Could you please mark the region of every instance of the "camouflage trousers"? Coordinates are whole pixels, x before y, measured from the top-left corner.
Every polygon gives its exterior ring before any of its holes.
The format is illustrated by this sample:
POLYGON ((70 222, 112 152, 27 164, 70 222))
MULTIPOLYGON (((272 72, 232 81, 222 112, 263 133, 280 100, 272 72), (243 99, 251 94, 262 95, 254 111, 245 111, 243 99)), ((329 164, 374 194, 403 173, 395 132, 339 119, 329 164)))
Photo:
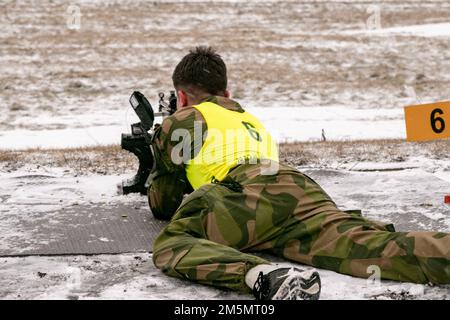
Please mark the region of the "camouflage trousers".
POLYGON ((293 261, 358 277, 368 278, 376 266, 380 272, 381 278, 408 282, 441 284, 450 283, 450 234, 434 232, 395 232, 392 225, 386 225, 366 219, 356 212, 345 212, 340 210, 320 186, 307 176, 290 167, 282 166, 276 175, 261 175, 259 165, 241 165, 231 171, 223 183, 205 185, 186 197, 169 224, 159 235, 154 243, 153 258, 155 265, 168 275, 232 290, 249 291, 244 281, 246 272, 252 267, 269 262, 250 253, 259 252, 270 253, 293 261))

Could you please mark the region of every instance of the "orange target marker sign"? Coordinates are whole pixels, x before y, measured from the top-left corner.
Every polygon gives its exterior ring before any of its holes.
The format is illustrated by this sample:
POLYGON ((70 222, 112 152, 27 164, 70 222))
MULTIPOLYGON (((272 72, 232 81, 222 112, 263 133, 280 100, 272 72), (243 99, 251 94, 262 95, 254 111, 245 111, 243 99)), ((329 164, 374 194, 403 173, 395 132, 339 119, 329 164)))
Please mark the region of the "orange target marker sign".
POLYGON ((409 106, 404 107, 407 138, 408 141, 423 141, 447 138, 450 138, 450 101, 440 102, 435 103, 409 106))

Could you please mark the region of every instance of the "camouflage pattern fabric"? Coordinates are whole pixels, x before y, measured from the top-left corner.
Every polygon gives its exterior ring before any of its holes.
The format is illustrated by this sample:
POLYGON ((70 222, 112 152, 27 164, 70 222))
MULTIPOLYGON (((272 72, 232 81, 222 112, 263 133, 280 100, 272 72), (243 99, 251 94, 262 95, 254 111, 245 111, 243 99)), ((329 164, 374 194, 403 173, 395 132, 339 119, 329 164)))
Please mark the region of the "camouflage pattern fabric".
POLYGON ((246 272, 255 265, 269 263, 251 252, 266 252, 294 261, 345 274, 366 278, 372 274, 369 267, 376 266, 381 272, 381 278, 408 282, 444 284, 450 283, 450 234, 434 232, 395 232, 392 226, 365 219, 357 212, 342 212, 320 186, 307 176, 290 167, 282 165, 276 175, 261 175, 262 164, 253 165, 243 164, 234 168, 222 182, 203 186, 184 199, 169 224, 160 234, 154 243, 153 258, 155 265, 168 275, 222 288, 244 291, 250 291, 244 281, 246 272))
MULTIPOLYGON (((382 278, 420 283, 450 283, 450 234, 434 232, 395 232, 393 226, 367 220, 357 212, 343 212, 312 179, 292 168, 281 165, 277 175, 263 175, 261 164, 244 164, 234 168, 224 180, 218 183, 206 185, 193 192, 186 177, 184 165, 172 163, 170 156, 174 147, 180 141, 171 141, 172 133, 179 128, 187 129, 192 136, 194 132, 194 121, 202 122, 202 135, 206 130, 206 123, 201 113, 192 107, 186 107, 167 118, 156 132, 152 143, 157 166, 154 180, 149 190, 149 204, 155 217, 171 221, 154 242, 153 257, 155 265, 169 275, 223 288, 246 291, 250 289, 244 284, 245 273, 253 266, 268 262, 250 253, 255 252, 268 252, 298 262, 359 277, 371 276, 374 266, 379 268, 382 278), (184 200, 183 195, 191 193, 184 200)), ((235 101, 222 97, 211 96, 204 100, 216 103, 230 110, 243 112, 242 107, 235 101)), ((199 146, 191 145, 192 159, 199 146)))
MULTIPOLYGON (((170 157, 174 147, 182 140, 172 140, 173 132, 178 129, 187 129, 192 138, 194 135, 194 122, 201 123, 201 134, 204 135, 207 129, 206 122, 201 113, 193 107, 186 107, 177 111, 171 116, 166 118, 161 125, 155 132, 152 143, 155 154, 155 161, 157 166, 154 180, 148 191, 150 208, 155 216, 160 219, 169 220, 173 215, 183 199, 183 195, 193 191, 187 179, 184 164, 176 164, 172 162, 170 157)), ((218 104, 227 109, 238 112, 244 112, 244 109, 235 101, 223 97, 215 96, 211 96, 204 99, 202 102, 212 102, 218 104)), ((200 141, 192 140, 190 159, 194 159, 201 147, 194 144, 204 142, 201 138, 200 141)))

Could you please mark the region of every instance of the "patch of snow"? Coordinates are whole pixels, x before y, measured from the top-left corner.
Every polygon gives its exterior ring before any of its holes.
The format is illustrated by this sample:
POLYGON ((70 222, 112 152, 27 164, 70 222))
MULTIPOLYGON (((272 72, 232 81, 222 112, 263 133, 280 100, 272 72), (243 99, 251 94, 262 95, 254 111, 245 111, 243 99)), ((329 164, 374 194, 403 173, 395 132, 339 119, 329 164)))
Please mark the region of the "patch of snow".
MULTIPOLYGON (((195 283, 166 276, 159 270, 155 268, 152 262, 152 254, 135 254, 86 256, 41 257, 9 258, 0 258, 0 299, 160 299, 176 299, 185 300, 194 297, 198 300, 214 300, 219 299, 248 300, 253 299, 253 295, 236 292, 223 291, 212 287, 200 285, 195 283)), ((318 269, 322 284, 321 300, 373 299, 449 299, 450 286, 432 286, 388 281, 372 282, 365 279, 356 278, 325 270, 318 269)), ((300 265, 265 256, 264 257, 281 266, 291 267, 300 265)), ((299 266, 310 270, 310 266, 299 266)))
POLYGON ((371 35, 386 36, 393 35, 408 36, 431 37, 450 37, 450 21, 445 23, 428 24, 405 26, 388 28, 384 28, 369 30, 353 30, 345 31, 344 34, 362 34, 371 35))
MULTIPOLYGON (((436 172, 434 175, 440 179, 450 182, 450 171, 438 171, 440 172, 436 172)), ((450 189, 449 192, 450 194, 450 189)))
MULTIPOLYGON (((224 291, 165 276, 155 268, 148 254, 123 254, 119 255, 47 257, 0 258, 0 298, 5 299, 188 299, 193 296, 199 299, 253 299, 250 295, 224 291)), ((343 209, 362 209, 367 217, 400 225, 404 229, 418 226, 423 229, 447 232, 450 228, 450 211, 442 206, 444 192, 449 185, 443 180, 433 178, 434 170, 448 166, 448 162, 419 157, 406 161, 405 166, 413 164, 418 168, 386 172, 366 172, 348 171, 353 164, 346 164, 347 169, 333 170, 312 170, 308 171, 343 209)), ((83 203, 141 203, 145 197, 137 195, 119 196, 116 192, 116 184, 127 176, 93 176, 73 177, 62 168, 41 168, 27 168, 11 173, 2 174, 0 178, 0 194, 7 195, 0 203, 0 212, 2 216, 0 223, 1 237, 16 236, 23 240, 30 236, 19 227, 21 219, 38 219, 51 209, 83 203)), ((318 270, 322 280, 322 299, 448 299, 449 286, 430 286, 387 281, 375 282, 343 275, 328 270, 318 270)), ((359 168, 370 169, 402 169, 400 164, 369 163, 359 168)), ((271 261, 284 265, 295 266, 299 265, 271 257, 271 261)), ((110 241, 105 238, 92 235, 93 240, 110 241)))
MULTIPOLYGON (((271 108, 259 107, 248 107, 248 111, 258 117, 278 142, 320 140, 323 128, 328 140, 383 139, 388 138, 406 138, 403 116, 403 109, 356 109, 339 106, 325 107, 291 107, 275 106, 271 108)), ((113 144, 120 144, 121 133, 126 133, 130 131, 129 126, 137 118, 129 116, 125 121, 123 115, 118 112, 115 124, 104 126, 94 126, 93 123, 98 123, 98 115, 94 114, 92 118, 84 117, 80 123, 84 123, 84 127, 49 130, 16 130, 0 131, 0 149, 53 148, 58 148, 94 146, 113 144)), ((46 118, 39 120, 43 123, 58 122, 56 118, 50 120, 46 118)), ((108 118, 110 122, 114 121, 111 114, 108 118)))
POLYGON ((112 204, 117 203, 132 203, 141 198, 137 195, 133 194, 124 196, 118 194, 117 186, 122 180, 131 177, 127 175, 110 176, 104 175, 96 175, 76 177, 71 176, 67 173, 61 173, 62 168, 50 168, 43 170, 35 169, 32 174, 26 170, 22 170, 11 173, 2 174, 1 178, 0 193, 9 196, 0 205, 0 211, 5 210, 10 211, 14 209, 37 212, 43 212, 54 209, 60 209, 65 206, 80 205, 94 203, 112 204), (45 172, 44 179, 42 177, 45 172))

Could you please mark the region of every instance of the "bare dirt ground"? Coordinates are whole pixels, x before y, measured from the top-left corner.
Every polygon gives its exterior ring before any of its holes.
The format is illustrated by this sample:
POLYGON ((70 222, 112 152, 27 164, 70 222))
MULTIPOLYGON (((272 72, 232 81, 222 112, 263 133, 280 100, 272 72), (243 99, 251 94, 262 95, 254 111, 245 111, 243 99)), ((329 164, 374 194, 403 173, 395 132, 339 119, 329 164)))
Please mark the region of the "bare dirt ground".
MULTIPOLYGON (((373 3, 369 1, 346 2, 298 1, 199 1, 188 3, 181 1, 82 1, 79 6, 81 17, 79 30, 70 30, 67 25, 70 1, 36 1, 31 2, 7 1, 0 4, 0 129, 24 128, 36 130, 66 128, 68 121, 36 122, 36 115, 47 117, 75 116, 123 108, 130 92, 135 89, 143 90, 155 101, 157 91, 171 89, 170 75, 176 62, 192 47, 199 44, 215 45, 229 65, 230 87, 236 98, 261 106, 270 106, 277 101, 287 105, 314 106, 341 105, 361 108, 378 107, 399 107, 412 102, 410 92, 404 86, 413 88, 421 101, 437 101, 448 98, 450 58, 450 43, 446 37, 378 36, 367 34, 344 34, 345 31, 367 29, 373 3)), ((450 1, 383 1, 379 7, 381 27, 447 22, 450 15, 450 1)), ((96 124, 109 124, 105 117, 97 120, 96 124)), ((74 120, 69 126, 83 126, 74 120)))

